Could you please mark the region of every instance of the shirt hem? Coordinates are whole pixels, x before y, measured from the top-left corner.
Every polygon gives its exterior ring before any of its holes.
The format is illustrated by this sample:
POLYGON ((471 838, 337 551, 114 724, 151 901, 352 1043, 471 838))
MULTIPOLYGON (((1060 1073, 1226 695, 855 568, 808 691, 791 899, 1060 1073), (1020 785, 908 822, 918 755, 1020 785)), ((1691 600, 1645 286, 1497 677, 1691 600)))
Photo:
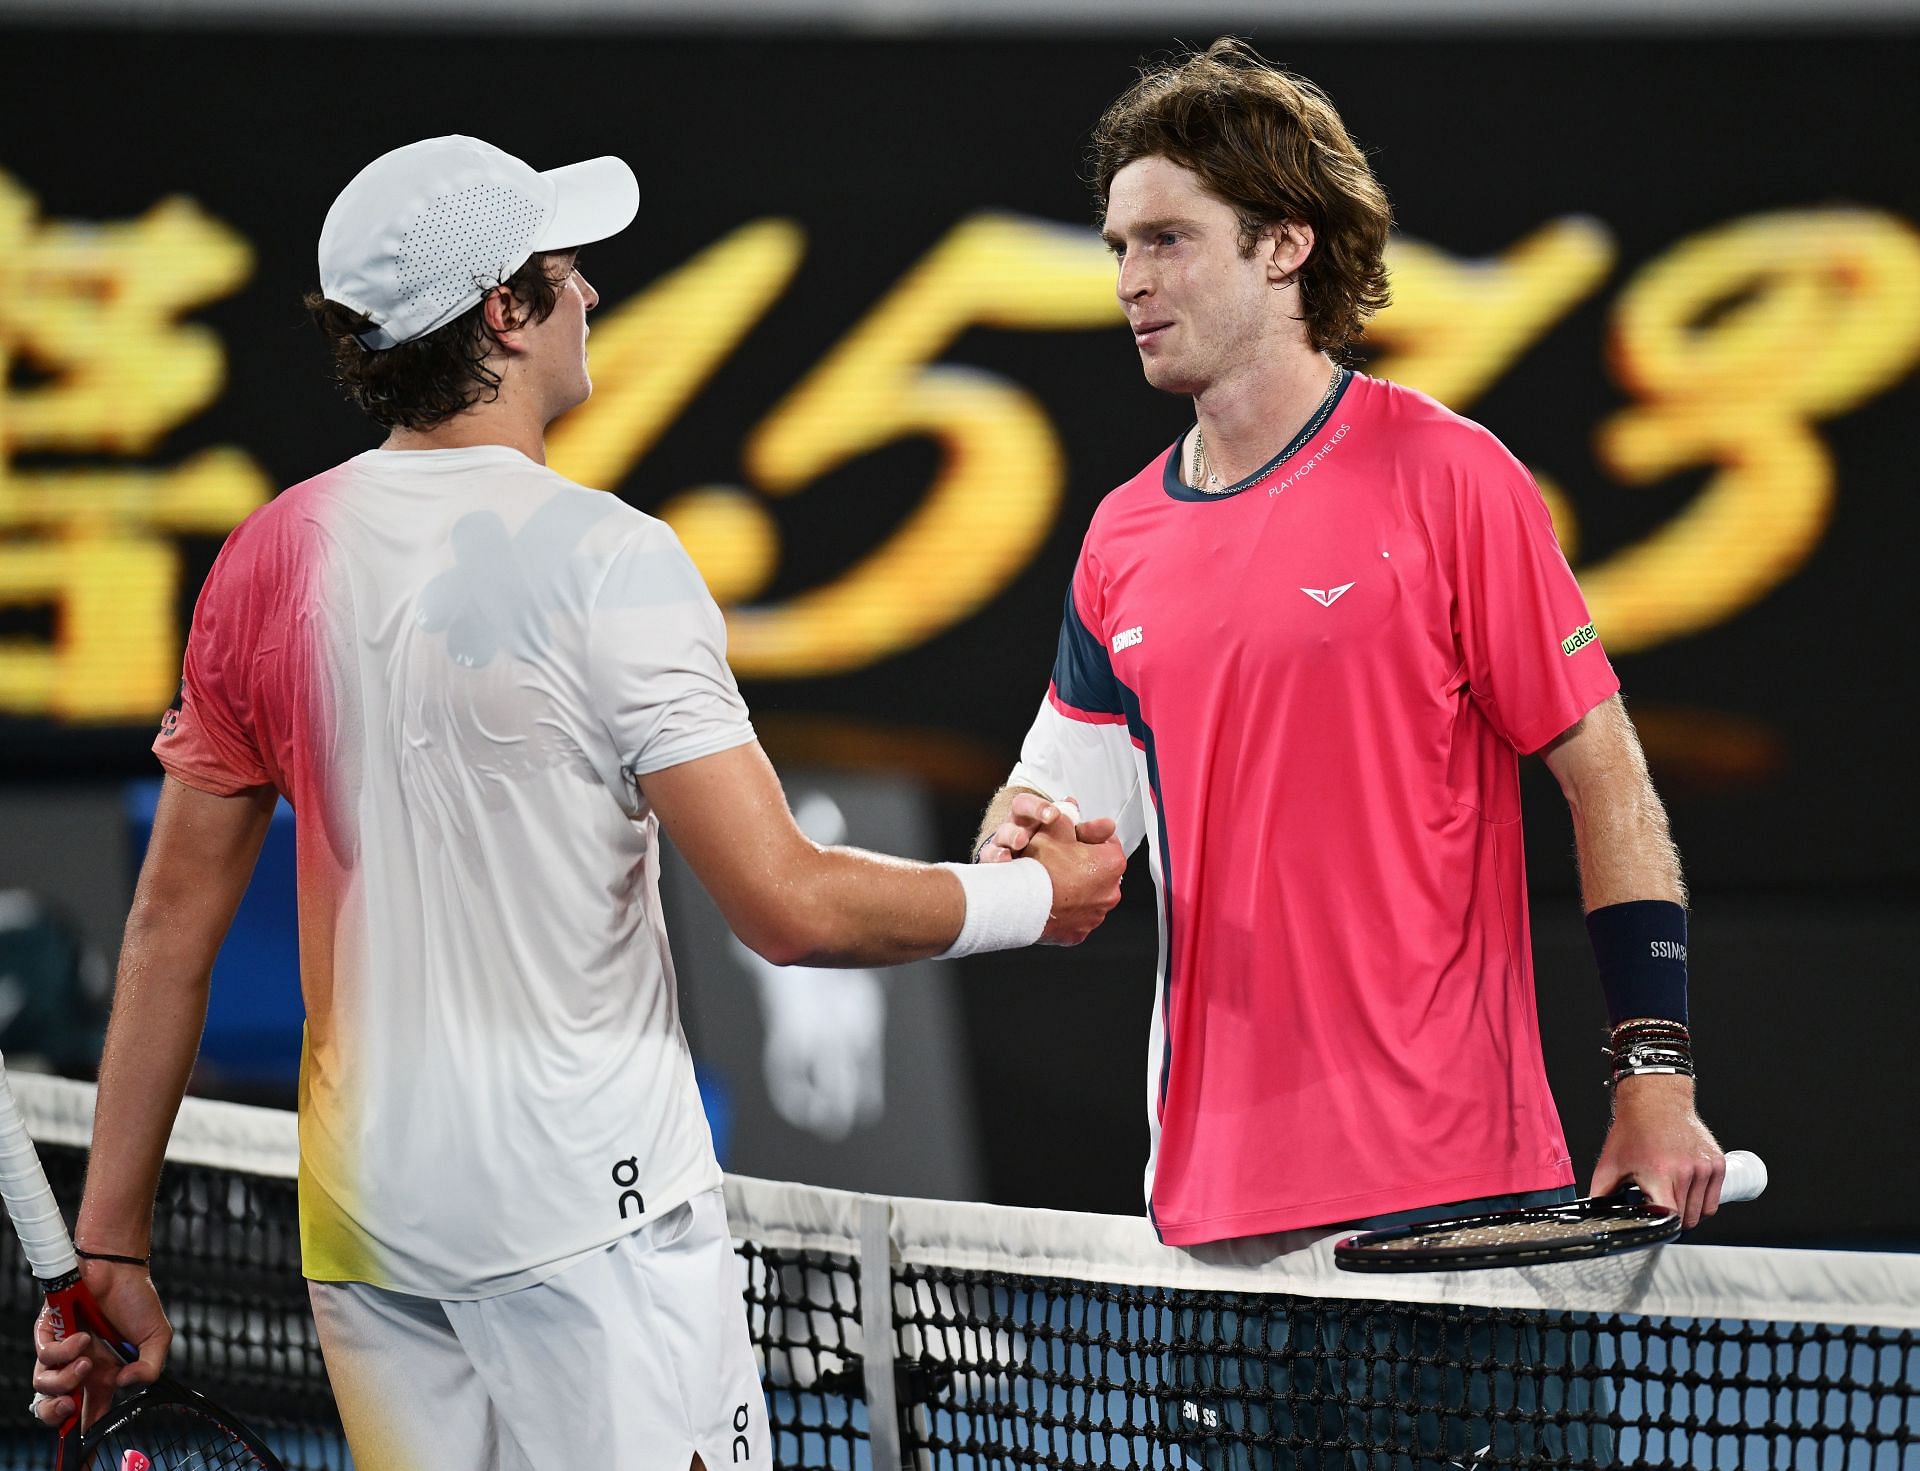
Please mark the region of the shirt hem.
POLYGON ((1622 688, 1617 675, 1610 672, 1602 686, 1590 692, 1590 698, 1576 698, 1569 702, 1570 713, 1562 712, 1535 722, 1511 739, 1516 752, 1521 755, 1533 754, 1570 729, 1588 714, 1622 688))
POLYGON ((1169 1221, 1162 1213, 1154 1215, 1162 1243, 1173 1246, 1194 1246, 1232 1238, 1308 1228, 1336 1226, 1360 1218, 1451 1203, 1456 1200, 1560 1188, 1574 1183, 1570 1156, 1543 1168, 1512 1169, 1448 1178, 1353 1195, 1333 1197, 1305 1203, 1183 1221, 1169 1221))
POLYGON ((370 1274, 302 1272, 307 1281, 326 1283, 357 1283, 402 1295, 444 1301, 477 1301, 501 1296, 546 1281, 647 1226, 701 1194, 722 1186, 724 1177, 716 1161, 709 1161, 682 1181, 656 1193, 649 1191, 649 1203, 658 1202, 644 1216, 623 1223, 606 1235, 539 1264, 484 1279, 484 1286, 468 1286, 396 1276, 377 1278, 370 1274))
POLYGON ((750 723, 742 727, 710 741, 693 743, 684 749, 649 759, 645 764, 631 764, 626 769, 635 777, 651 775, 691 761, 735 749, 756 739, 756 733, 750 723))
POLYGON ((224 797, 271 784, 270 779, 264 776, 254 779, 241 779, 228 772, 214 772, 167 759, 156 751, 156 756, 165 772, 187 786, 206 794, 224 797))

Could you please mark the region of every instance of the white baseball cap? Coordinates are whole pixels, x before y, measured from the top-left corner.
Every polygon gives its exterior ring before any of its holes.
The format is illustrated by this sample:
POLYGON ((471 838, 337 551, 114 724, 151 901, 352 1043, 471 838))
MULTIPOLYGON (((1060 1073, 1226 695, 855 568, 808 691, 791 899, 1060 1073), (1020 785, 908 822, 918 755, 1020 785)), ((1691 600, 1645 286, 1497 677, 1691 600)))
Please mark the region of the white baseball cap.
POLYGON ((619 158, 606 156, 542 172, 484 141, 458 134, 413 143, 389 152, 365 167, 334 200, 319 236, 318 263, 323 296, 369 317, 374 326, 359 337, 368 348, 385 349, 425 336, 471 307, 539 252, 576 247, 613 236, 630 224, 638 210, 638 184, 631 168, 619 158))

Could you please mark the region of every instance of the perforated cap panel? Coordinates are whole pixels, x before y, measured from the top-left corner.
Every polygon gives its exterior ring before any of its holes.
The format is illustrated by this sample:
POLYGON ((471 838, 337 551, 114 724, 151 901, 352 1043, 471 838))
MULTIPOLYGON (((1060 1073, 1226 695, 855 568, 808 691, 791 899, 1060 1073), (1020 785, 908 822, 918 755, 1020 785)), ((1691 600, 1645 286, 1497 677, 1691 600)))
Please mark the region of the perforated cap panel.
POLYGON ((403 234, 395 259, 398 295, 408 318, 434 320, 471 304, 476 292, 484 292, 525 261, 547 213, 543 205, 520 191, 494 184, 478 184, 435 198, 403 234))

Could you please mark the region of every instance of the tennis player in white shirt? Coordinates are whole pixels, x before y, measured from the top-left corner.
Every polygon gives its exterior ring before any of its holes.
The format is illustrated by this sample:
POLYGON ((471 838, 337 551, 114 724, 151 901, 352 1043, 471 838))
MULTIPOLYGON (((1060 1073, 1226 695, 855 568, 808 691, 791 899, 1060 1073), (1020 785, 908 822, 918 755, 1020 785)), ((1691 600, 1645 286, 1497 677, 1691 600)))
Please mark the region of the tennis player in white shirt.
POLYGON ((101 1075, 91 1169, 75 1232, 89 1286, 141 1355, 122 1369, 84 1334, 56 1343, 39 1329, 36 1414, 50 1425, 158 1372, 172 1334, 144 1265, 165 1142, 197 1049, 213 963, 281 794, 297 809, 301 973, 308 1019, 300 1089, 302 1250, 327 1366, 360 1471, 610 1466, 770 1467, 770 1442, 719 1191, 720 1177, 682 1030, 656 880, 663 825, 744 943, 775 964, 866 966, 1085 937, 1117 900, 1124 859, 1107 822, 1081 824, 1078 843, 1035 837, 1032 863, 932 866, 812 843, 796 827, 725 662, 723 618, 668 526, 544 466, 546 427, 588 396, 587 319, 599 296, 579 271, 577 248, 621 231, 638 211, 632 170, 608 157, 542 173, 477 139, 445 136, 384 154, 353 179, 326 216, 313 308, 349 396, 389 432, 383 444, 282 493, 232 533, 197 602, 180 698, 154 744, 168 775, 128 925, 101 1075))

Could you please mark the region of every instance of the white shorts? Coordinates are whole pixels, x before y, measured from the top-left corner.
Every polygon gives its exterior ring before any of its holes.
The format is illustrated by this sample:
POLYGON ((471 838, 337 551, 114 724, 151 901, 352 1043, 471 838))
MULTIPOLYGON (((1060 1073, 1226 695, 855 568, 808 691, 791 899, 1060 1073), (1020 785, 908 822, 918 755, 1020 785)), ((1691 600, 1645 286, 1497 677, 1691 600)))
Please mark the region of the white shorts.
POLYGON ((697 1453, 709 1471, 772 1471, 768 1424, 720 1189, 704 1193, 544 1282, 486 1299, 443 1302, 349 1282, 308 1284, 325 1361, 358 1471, 544 1471, 548 1468, 627 1467, 682 1471, 697 1453))

